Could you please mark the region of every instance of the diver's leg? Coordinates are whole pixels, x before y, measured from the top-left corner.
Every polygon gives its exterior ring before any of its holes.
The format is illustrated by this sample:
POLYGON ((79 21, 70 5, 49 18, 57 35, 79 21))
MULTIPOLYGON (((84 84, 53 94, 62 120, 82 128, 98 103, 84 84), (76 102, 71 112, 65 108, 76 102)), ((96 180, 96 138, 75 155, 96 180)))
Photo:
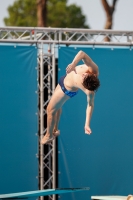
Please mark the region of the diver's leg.
POLYGON ((47 110, 47 131, 43 138, 42 137, 41 144, 45 144, 51 141, 56 137, 54 135, 53 137, 54 127, 58 126, 60 116, 60 112, 57 112, 70 97, 69 97, 66 95, 64 93, 61 89, 60 85, 57 85, 56 89, 48 105, 47 110), (58 116, 57 122, 56 119, 56 113, 58 116))
POLYGON ((60 117, 62 112, 62 108, 61 108, 56 112, 55 119, 55 123, 53 131, 53 135, 56 136, 58 136, 60 133, 59 129, 58 131, 59 120, 60 122, 60 117))

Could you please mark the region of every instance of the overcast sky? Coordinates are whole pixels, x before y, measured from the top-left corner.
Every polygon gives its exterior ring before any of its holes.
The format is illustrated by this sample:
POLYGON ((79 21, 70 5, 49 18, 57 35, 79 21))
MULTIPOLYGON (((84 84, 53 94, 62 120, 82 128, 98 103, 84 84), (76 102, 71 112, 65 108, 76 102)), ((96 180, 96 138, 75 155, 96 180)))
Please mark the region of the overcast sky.
MULTIPOLYGON (((86 16, 88 26, 89 24, 91 28, 92 29, 103 29, 105 24, 105 13, 101 3, 101 0, 68 0, 69 5, 70 4, 74 3, 81 7, 83 12, 86 16)), ((116 10, 114 14, 114 20, 113 29, 116 30, 133 30, 133 0, 118 0, 117 4, 116 5, 116 10)), ((0 0, 1 3, 0 8, 0 27, 4 27, 5 25, 4 26, 3 18, 8 16, 7 8, 10 4, 11 6, 15 0, 0 0)), ((109 3, 113 2, 111 1, 113 0, 108 0, 109 3)))

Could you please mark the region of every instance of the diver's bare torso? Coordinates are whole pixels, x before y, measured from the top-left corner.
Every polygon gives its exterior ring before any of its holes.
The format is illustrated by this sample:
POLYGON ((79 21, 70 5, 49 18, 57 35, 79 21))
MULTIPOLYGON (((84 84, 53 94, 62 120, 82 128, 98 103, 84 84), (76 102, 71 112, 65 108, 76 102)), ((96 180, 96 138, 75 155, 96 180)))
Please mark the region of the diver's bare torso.
MULTIPOLYGON (((70 91, 74 92, 80 89, 87 95, 92 94, 90 93, 94 93, 93 92, 86 89, 84 87, 82 84, 83 80, 83 74, 88 72, 88 70, 92 73, 98 74, 98 72, 97 72, 90 67, 89 67, 85 64, 81 65, 80 65, 76 67, 75 66, 75 71, 71 71, 71 72, 67 74, 64 80, 64 85, 67 90, 70 91)), ((56 109, 60 108, 70 97, 63 92, 59 84, 58 84, 52 97, 49 104, 50 104, 51 108, 56 109)))
POLYGON ((82 76, 83 74, 88 72, 88 70, 92 73, 93 73, 92 68, 88 67, 87 65, 83 64, 84 65, 80 65, 76 67, 75 66, 75 71, 72 71, 68 74, 66 76, 64 80, 64 86, 65 86, 67 90, 72 91, 78 91, 76 90, 80 89, 84 91, 85 89, 82 84, 83 77, 82 76))

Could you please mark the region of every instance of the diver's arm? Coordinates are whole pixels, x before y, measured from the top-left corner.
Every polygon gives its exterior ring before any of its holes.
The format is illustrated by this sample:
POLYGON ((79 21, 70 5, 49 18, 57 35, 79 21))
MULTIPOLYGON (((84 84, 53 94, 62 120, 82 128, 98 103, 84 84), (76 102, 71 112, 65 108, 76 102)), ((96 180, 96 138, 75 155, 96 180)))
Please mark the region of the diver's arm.
POLYGON ((83 61, 88 67, 92 68, 92 72, 93 70, 95 74, 98 75, 98 67, 93 61, 85 52, 81 51, 80 50, 74 58, 71 64, 70 63, 66 69, 66 72, 69 73, 72 71, 75 71, 75 68, 79 61, 82 60, 83 60, 83 61))
POLYGON ((91 134, 90 124, 91 118, 93 112, 94 106, 94 92, 90 92, 87 96, 87 100, 88 104, 87 102, 86 114, 85 127, 84 127, 86 135, 87 134, 91 134))

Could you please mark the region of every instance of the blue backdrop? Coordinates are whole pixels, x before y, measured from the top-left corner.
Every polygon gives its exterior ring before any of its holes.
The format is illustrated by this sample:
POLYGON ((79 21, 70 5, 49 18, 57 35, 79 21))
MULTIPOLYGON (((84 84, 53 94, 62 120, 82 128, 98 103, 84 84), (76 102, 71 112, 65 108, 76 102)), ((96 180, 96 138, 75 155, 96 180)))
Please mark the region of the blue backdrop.
POLYGON ((90 187, 90 192, 83 192, 72 194, 61 195, 61 199, 65 200, 70 199, 76 200, 85 199, 90 199, 90 195, 127 195, 133 193, 133 186, 132 182, 133 172, 133 125, 132 121, 133 117, 133 58, 133 51, 128 48, 83 48, 61 47, 59 50, 59 77, 65 73, 65 69, 68 64, 71 63, 74 57, 79 50, 85 51, 94 61, 99 66, 101 86, 96 94, 95 101, 95 106, 91 122, 91 128, 93 133, 89 136, 84 133, 85 113, 87 104, 85 95, 81 90, 76 97, 71 99, 64 105, 60 125, 61 134, 58 140, 58 171, 59 169, 58 181, 59 187, 90 187))
POLYGON ((0 194, 17 192, 33 190, 38 190, 38 182, 37 178, 38 172, 38 163, 36 155, 38 148, 38 139, 36 135, 38 126, 37 117, 35 113, 37 112, 37 95, 35 92, 37 89, 37 71, 35 68, 37 65, 37 51, 36 47, 28 46, 5 46, 1 45, 0 48, 0 194))

